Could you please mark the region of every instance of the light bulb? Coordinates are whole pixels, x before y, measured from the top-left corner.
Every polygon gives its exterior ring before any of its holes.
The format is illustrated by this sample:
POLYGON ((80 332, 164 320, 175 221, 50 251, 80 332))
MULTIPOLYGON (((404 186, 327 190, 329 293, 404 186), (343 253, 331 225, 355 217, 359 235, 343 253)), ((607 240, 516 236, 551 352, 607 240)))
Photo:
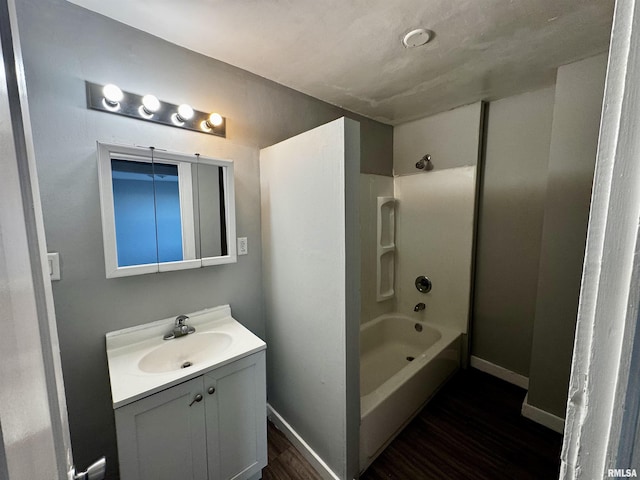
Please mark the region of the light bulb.
POLYGON ((207 121, 207 125, 212 128, 215 127, 222 125, 223 121, 223 117, 220 114, 216 113, 211 113, 207 121))
POLYGON ((156 96, 150 94, 146 94, 142 99, 142 105, 145 110, 148 114, 152 114, 158 111, 160 107, 160 102, 156 96))
POLYGON ((194 114, 194 110, 193 109, 190 105, 186 104, 181 104, 178 108, 178 120, 184 122, 191 119, 192 118, 194 114))
POLYGON ((104 99, 109 106, 114 107, 119 106, 119 102, 123 99, 124 95, 121 89, 117 86, 113 84, 108 84, 103 87, 103 91, 104 99))

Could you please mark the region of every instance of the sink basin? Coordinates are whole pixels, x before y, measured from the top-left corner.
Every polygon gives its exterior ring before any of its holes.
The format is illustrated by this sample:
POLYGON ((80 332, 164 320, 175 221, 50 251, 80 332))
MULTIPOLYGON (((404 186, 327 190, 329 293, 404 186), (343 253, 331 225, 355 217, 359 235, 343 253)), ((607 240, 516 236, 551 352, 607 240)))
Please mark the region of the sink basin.
POLYGON ((225 333, 209 332, 191 334, 170 340, 143 356, 138 363, 138 368, 145 373, 164 373, 178 370, 182 368, 189 368, 207 360, 227 349, 232 344, 232 337, 225 333))
POLYGON ((219 367, 266 349, 266 343, 232 317, 229 304, 185 314, 189 316, 189 324, 196 328, 196 332, 185 336, 165 341, 161 338, 175 325, 175 317, 166 318, 112 332, 106 333, 106 347, 113 404, 113 408, 119 408, 200 375, 203 375, 219 367))

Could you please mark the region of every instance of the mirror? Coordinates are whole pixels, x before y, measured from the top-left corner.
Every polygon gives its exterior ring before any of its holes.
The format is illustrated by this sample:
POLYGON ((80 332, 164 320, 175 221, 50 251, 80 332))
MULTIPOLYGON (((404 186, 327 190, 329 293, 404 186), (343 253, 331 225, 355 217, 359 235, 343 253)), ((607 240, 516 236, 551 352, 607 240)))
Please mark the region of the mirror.
POLYGON ((198 206, 199 231, 197 248, 202 259, 209 259, 227 255, 228 249, 226 230, 226 215, 224 193, 224 171, 222 167, 201 162, 197 164, 198 206))
POLYGON ((235 208, 233 184, 233 162, 194 155, 186 155, 149 148, 133 147, 98 143, 99 173, 106 274, 108 278, 193 268, 237 261, 235 245, 235 208))

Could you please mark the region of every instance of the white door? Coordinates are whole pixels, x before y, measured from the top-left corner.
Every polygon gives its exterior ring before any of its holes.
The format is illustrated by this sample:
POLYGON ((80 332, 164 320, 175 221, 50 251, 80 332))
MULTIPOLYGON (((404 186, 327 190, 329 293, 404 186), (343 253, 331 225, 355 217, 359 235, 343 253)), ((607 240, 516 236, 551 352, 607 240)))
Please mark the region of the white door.
MULTIPOLYGON (((4 62, 0 66, 0 187, 0 356, 0 478, 10 480, 55 479, 74 478, 66 407, 52 294, 47 265, 43 222, 32 145, 20 48, 13 0, 0 0, 0 46, 4 62)), ((90 475, 76 478, 100 479, 101 464, 95 466, 90 475)))

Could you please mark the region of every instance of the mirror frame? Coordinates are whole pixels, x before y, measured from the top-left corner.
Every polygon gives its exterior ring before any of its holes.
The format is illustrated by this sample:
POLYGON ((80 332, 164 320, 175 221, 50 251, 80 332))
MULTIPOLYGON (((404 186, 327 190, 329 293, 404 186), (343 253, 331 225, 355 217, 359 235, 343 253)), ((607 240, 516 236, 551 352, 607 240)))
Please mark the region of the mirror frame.
POLYGON ((152 159, 150 148, 105 143, 97 142, 98 158, 98 170, 106 278, 114 278, 144 274, 189 269, 237 262, 234 178, 234 165, 232 160, 217 159, 194 154, 190 155, 158 149, 153 149, 153 159, 178 166, 181 204, 188 218, 182 222, 183 232, 183 251, 186 251, 187 260, 118 267, 111 159, 117 159, 151 163, 152 159), (186 182, 184 178, 191 178, 191 167, 199 164, 223 167, 223 177, 227 246, 227 255, 214 257, 195 258, 195 237, 193 224, 193 203, 182 199, 192 197, 192 181, 186 182))

